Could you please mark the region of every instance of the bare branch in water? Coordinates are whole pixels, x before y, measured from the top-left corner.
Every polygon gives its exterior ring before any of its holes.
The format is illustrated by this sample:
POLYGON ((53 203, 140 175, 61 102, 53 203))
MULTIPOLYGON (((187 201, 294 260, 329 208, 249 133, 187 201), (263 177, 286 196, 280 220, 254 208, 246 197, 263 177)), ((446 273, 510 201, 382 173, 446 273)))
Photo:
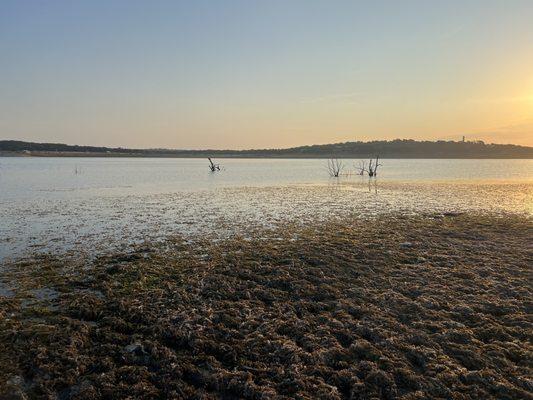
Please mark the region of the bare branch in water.
POLYGON ((328 163, 327 165, 328 171, 331 177, 339 177, 340 173, 344 167, 343 163, 337 159, 328 159, 328 163))
POLYGON ((358 171, 357 174, 363 176, 365 172, 368 173, 368 171, 366 168, 366 162, 364 161, 359 161, 359 165, 355 167, 358 171))
POLYGON ((370 159, 368 164, 368 168, 366 168, 365 161, 361 161, 359 162, 359 166, 355 169, 359 171, 358 174, 360 175, 364 175, 365 171, 367 173, 369 177, 376 177, 377 175, 377 170, 379 166, 383 166, 379 162, 379 156, 376 156, 376 160, 370 159))
POLYGON ((211 172, 220 171, 220 167, 219 164, 214 164, 212 160, 208 156, 208 159, 210 163, 209 167, 211 172))

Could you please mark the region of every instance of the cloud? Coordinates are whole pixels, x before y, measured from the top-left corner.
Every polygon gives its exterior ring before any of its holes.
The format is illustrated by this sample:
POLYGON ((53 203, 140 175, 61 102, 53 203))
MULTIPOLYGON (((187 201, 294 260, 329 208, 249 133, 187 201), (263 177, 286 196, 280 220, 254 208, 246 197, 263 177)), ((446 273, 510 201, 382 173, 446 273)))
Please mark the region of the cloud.
POLYGON ((482 140, 489 143, 510 144, 517 144, 529 146, 533 146, 533 119, 529 120, 526 120, 516 124, 500 127, 490 131, 482 131, 475 133, 465 135, 466 138, 472 140, 482 140))
POLYGON ((441 39, 448 40, 446 39, 450 39, 462 33, 465 29, 465 25, 459 25, 445 32, 441 35, 441 39))
POLYGON ((468 102, 478 104, 495 104, 510 103, 533 102, 533 95, 528 96, 519 96, 505 97, 483 98, 472 98, 468 100, 468 102))
POLYGON ((355 99, 361 98, 362 92, 350 92, 348 93, 343 93, 326 95, 312 98, 308 98, 301 100, 301 103, 309 104, 327 102, 340 102, 353 103, 355 99))

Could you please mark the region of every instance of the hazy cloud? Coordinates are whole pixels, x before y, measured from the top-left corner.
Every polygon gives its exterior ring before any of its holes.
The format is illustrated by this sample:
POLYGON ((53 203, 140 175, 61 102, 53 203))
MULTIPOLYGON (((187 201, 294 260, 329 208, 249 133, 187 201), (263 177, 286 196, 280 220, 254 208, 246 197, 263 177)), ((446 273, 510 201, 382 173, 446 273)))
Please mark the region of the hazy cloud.
POLYGON ((508 144, 517 144, 529 146, 533 146, 533 119, 529 120, 529 119, 513 125, 504 126, 497 128, 492 131, 483 131, 465 135, 467 139, 474 140, 482 140, 489 143, 508 144))

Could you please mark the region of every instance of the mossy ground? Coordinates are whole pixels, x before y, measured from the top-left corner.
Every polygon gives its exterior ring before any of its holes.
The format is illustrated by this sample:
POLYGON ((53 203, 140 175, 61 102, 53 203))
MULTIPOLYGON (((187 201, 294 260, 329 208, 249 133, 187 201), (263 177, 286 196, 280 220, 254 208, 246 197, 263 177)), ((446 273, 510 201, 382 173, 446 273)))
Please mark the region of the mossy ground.
POLYGON ((147 244, 125 254, 112 254, 93 260, 74 260, 43 255, 6 266, 1 275, 4 285, 12 285, 13 295, 0 297, 0 385, 6 398, 115 399, 132 398, 234 399, 296 398, 301 399, 427 399, 533 399, 532 354, 531 221, 523 217, 466 215, 394 217, 289 226, 252 233, 253 239, 238 237, 213 243, 206 239, 189 242, 178 237, 159 244, 147 244))

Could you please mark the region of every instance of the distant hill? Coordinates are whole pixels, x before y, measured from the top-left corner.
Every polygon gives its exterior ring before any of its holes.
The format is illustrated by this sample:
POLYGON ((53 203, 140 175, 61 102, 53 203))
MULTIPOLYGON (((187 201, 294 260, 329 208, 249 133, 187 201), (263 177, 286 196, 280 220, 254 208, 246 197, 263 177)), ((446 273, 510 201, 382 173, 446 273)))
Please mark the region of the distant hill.
POLYGON ((321 145, 302 146, 284 149, 232 150, 188 150, 166 149, 136 149, 84 146, 50 143, 38 143, 10 140, 2 140, 0 144, 0 155, 54 156, 70 156, 74 157, 89 156, 126 157, 189 157, 254 158, 367 158, 377 156, 384 158, 520 158, 533 159, 533 147, 521 146, 516 145, 486 144, 481 141, 476 142, 395 140, 389 141, 351 142, 321 145))

